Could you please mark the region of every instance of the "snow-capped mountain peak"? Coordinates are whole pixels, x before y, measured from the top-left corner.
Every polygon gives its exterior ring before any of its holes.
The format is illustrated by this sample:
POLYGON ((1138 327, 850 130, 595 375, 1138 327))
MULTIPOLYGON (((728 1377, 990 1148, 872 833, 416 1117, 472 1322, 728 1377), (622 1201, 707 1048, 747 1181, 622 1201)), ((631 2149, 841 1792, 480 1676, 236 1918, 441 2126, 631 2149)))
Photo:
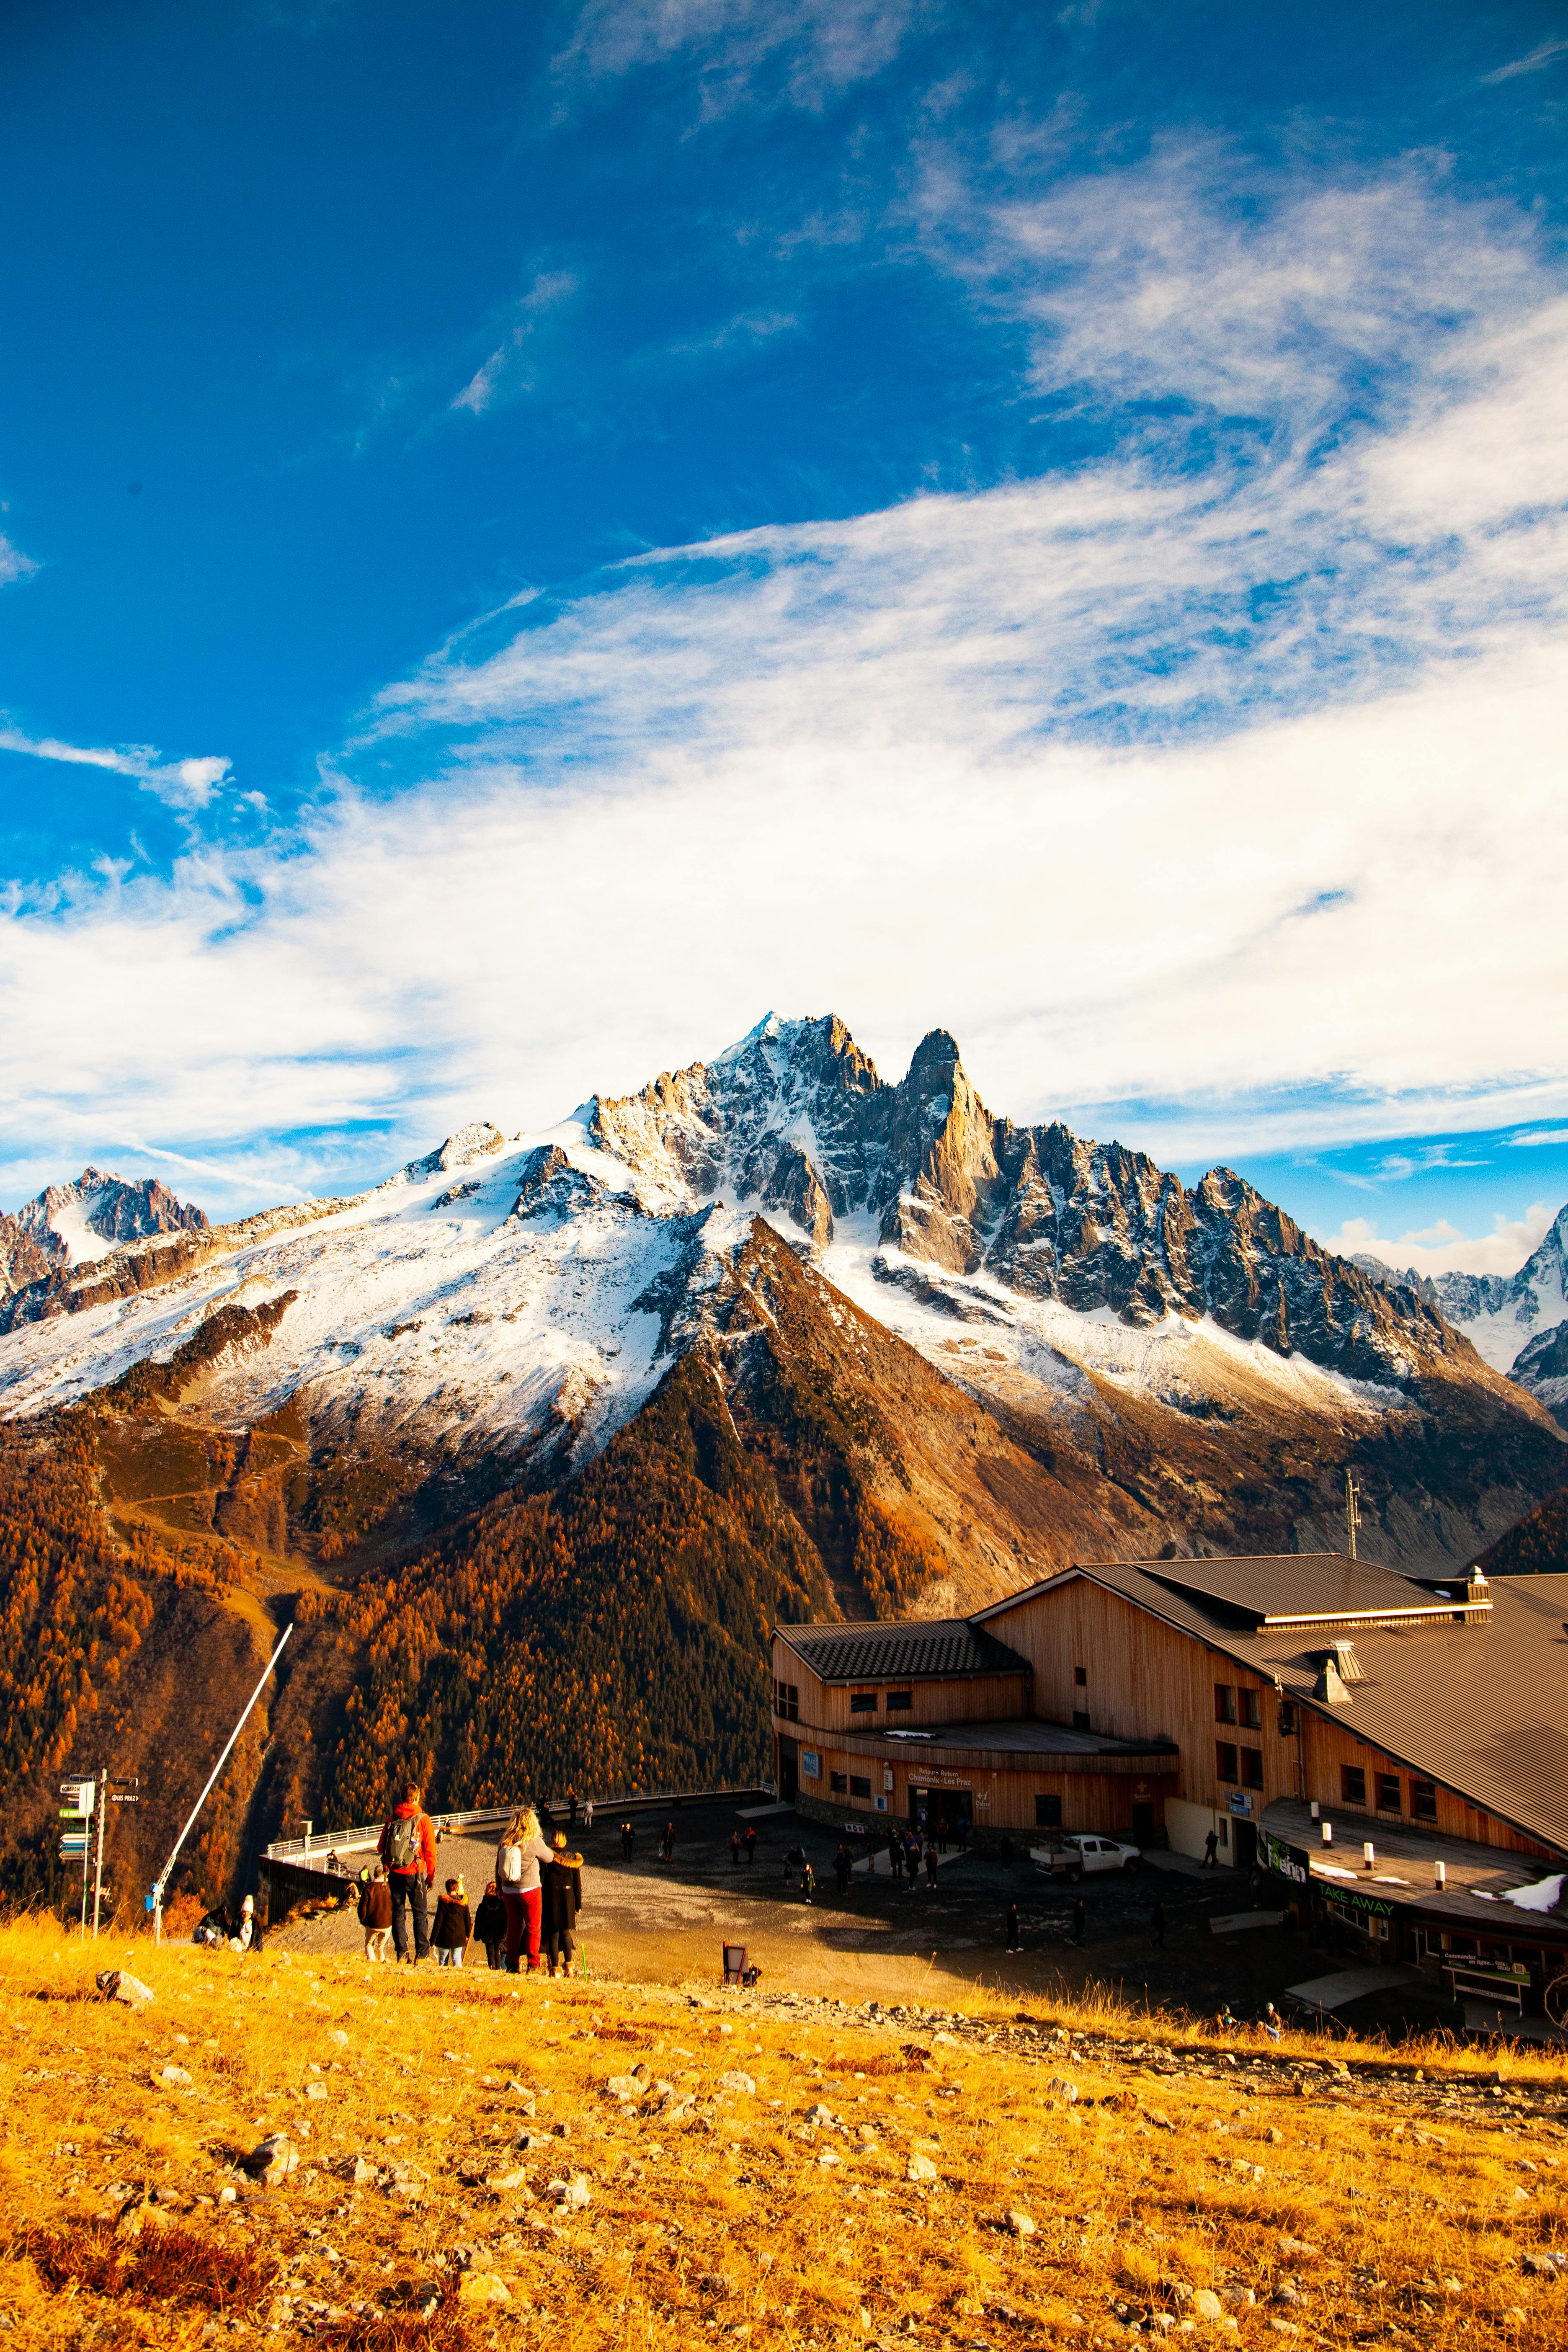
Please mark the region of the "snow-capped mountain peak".
POLYGON ((160 1233, 207 1230, 208 1219, 199 1208, 182 1202, 155 1177, 129 1181, 89 1165, 76 1181, 47 1188, 12 1216, 0 1213, 0 1290, 17 1288, 57 1269, 98 1262, 121 1244, 160 1233))

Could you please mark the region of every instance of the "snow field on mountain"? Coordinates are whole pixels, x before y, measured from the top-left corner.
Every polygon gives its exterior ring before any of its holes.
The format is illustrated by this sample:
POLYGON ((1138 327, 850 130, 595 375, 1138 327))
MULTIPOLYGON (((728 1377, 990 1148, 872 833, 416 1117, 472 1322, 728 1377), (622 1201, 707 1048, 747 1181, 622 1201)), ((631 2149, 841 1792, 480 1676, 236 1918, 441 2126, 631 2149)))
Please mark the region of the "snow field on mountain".
MULTIPOLYGON (((568 1217, 511 1218, 521 1164, 537 1142, 567 1140, 558 1129, 544 1138, 525 1136, 480 1163, 395 1179, 330 1217, 215 1260, 157 1290, 19 1328, 0 1339, 0 1409, 9 1417, 70 1402, 148 1357, 165 1359, 216 1308, 229 1302, 255 1307, 292 1288, 300 1293, 270 1343, 222 1366, 205 1400, 206 1411, 249 1422, 308 1385, 316 1407, 363 1408, 386 1423, 471 1424, 523 1436, 542 1426, 556 1401, 605 1434, 638 1407, 655 1381, 658 1319, 632 1303, 681 1250, 683 1235, 607 1190, 568 1217), (478 1189, 448 1202, 456 1174, 478 1189)), ((624 1192, 627 1171, 574 1140, 573 1161, 624 1192)))

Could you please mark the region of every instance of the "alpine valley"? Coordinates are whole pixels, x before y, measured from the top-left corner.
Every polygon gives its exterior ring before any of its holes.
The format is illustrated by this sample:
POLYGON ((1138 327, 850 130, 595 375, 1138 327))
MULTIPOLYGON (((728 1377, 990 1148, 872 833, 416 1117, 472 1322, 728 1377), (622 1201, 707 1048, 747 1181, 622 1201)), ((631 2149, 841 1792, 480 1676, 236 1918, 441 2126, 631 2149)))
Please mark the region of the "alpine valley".
POLYGON ((753 1777, 764 1758, 766 1629, 774 1616, 953 1614, 1079 1559, 1340 1548, 1346 1470, 1361 1486, 1364 1554, 1439 1576, 1484 1553, 1568 1480, 1568 1434, 1541 1396, 1509 1377, 1493 1336, 1515 1299, 1466 1301, 1476 1345, 1426 1286, 1328 1255, 1234 1171, 1215 1168, 1190 1191, 1140 1153, 991 1114, 945 1032, 927 1035, 900 1082, 884 1081, 837 1019, 767 1018, 731 1050, 617 1099, 595 1097, 552 1131, 512 1135, 481 1119, 371 1191, 213 1225, 162 1189, 88 1172, 0 1223, 0 1766, 7 1884, 46 1889, 56 1780, 71 1768, 141 1775, 147 1801, 117 1831, 126 1896, 159 1863, 283 1622, 297 1626, 267 1714, 253 1717, 192 1861, 193 1884, 220 1893, 267 1836, 371 1817, 408 1765, 437 1808, 505 1801, 526 1790, 665 1788, 753 1777))

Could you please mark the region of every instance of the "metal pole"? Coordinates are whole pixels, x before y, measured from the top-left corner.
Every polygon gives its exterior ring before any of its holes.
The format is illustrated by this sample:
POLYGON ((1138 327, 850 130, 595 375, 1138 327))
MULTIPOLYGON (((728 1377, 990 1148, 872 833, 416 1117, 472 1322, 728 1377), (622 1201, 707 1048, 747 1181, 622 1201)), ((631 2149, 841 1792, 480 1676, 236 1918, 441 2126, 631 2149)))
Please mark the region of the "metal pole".
POLYGON ((163 1894, 179 1853, 241 1731, 293 1630, 292 1622, 285 1629, 244 1711, 237 1723, 163 1870, 153 1885, 154 1943, 161 1943, 163 1894))
POLYGON ((100 1925, 104 1828, 104 1817, 107 1810, 109 1780, 106 1771, 99 1774, 100 1800, 98 1812, 98 1835, 93 1902, 93 1939, 97 1940, 100 1925))

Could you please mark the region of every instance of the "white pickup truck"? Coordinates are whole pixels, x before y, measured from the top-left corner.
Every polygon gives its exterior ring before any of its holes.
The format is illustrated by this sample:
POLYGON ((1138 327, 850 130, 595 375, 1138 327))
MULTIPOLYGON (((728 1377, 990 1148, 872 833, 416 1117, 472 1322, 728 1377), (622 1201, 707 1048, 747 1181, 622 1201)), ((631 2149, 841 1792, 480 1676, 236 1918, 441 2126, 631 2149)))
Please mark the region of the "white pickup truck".
POLYGON ((1030 1850, 1030 1859, 1041 1874, 1077 1882, 1087 1873, 1112 1870, 1135 1871, 1142 1865, 1142 1849, 1097 1834, 1079 1833, 1050 1838, 1030 1850))

